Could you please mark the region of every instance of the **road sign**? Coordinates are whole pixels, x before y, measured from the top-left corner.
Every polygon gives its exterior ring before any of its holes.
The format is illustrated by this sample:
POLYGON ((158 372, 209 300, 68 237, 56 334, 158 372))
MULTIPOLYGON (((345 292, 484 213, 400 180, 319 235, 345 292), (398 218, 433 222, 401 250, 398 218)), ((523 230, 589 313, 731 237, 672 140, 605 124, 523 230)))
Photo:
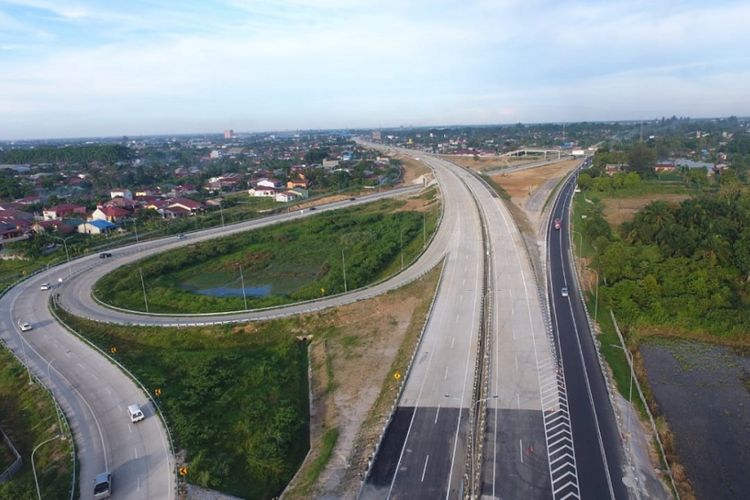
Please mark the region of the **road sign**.
POLYGON ((179 474, 182 476, 186 476, 188 473, 188 468, 185 466, 183 466, 179 468, 179 474))
POLYGON ((117 353, 117 348, 116 346, 112 346, 110 349, 110 352, 113 354, 117 353))
POLYGON ((154 394, 158 397, 160 396, 162 392, 160 388, 155 388, 154 390, 154 394))
POLYGON ((396 381, 399 381, 401 377, 401 373, 398 371, 396 371, 393 376, 396 381))

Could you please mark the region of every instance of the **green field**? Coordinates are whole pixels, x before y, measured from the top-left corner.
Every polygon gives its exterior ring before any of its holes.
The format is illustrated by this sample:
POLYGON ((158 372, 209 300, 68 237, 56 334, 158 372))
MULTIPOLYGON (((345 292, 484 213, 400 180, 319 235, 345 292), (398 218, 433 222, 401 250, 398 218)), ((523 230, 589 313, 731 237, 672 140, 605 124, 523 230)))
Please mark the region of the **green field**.
MULTIPOLYGON (((59 422, 53 401, 48 392, 37 384, 29 385, 28 374, 24 368, 5 347, 0 346, 0 426, 9 437, 23 458, 23 465, 19 472, 8 482, 0 483, 0 499, 37 499, 37 493, 31 465, 31 455, 34 447, 59 434, 59 422)), ((69 498, 72 484, 73 460, 70 439, 57 438, 39 447, 34 456, 41 497, 45 499, 60 499, 69 498)), ((0 440, 0 471, 5 470, 14 458, 9 449, 0 440)))
POLYGON ((188 482, 245 498, 258 499, 272 498, 280 493, 300 465, 309 447, 307 357, 306 344, 297 341, 294 333, 301 326, 297 318, 250 325, 227 325, 198 328, 140 328, 113 326, 75 318, 58 309, 61 320, 104 350, 117 347, 116 357, 152 392, 156 387, 162 391, 158 400, 172 433, 177 450, 187 450, 188 482))
POLYGON ((99 299, 114 306, 143 311, 146 307, 143 291, 145 287, 149 312, 182 313, 217 312, 245 309, 241 284, 243 280, 246 290, 253 288, 263 289, 257 296, 248 290, 247 308, 257 308, 279 305, 343 292, 345 288, 344 273, 348 290, 359 288, 397 272, 401 268, 403 240, 403 261, 406 265, 422 251, 424 241, 435 229, 438 216, 438 203, 430 201, 430 208, 426 213, 401 210, 406 201, 382 200, 368 205, 342 210, 193 245, 147 258, 135 264, 123 267, 104 277, 96 284, 94 292, 99 299), (219 289, 234 295, 220 296, 205 294, 207 289, 219 289))

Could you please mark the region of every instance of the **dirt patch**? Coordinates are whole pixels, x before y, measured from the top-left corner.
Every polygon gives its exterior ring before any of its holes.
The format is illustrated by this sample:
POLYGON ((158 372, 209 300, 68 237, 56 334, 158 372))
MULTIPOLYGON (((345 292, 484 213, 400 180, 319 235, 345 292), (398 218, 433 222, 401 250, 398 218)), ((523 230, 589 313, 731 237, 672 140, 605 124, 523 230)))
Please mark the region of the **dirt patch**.
POLYGON ((565 160, 549 165, 507 173, 493 175, 489 178, 504 189, 510 197, 512 202, 511 211, 519 227, 525 235, 533 239, 537 238, 536 232, 542 227, 542 214, 547 199, 562 178, 579 164, 581 160, 565 160))
POLYGON ((284 498, 355 498, 368 461, 398 389, 398 385, 391 375, 397 370, 403 371, 421 329, 439 277, 439 269, 435 269, 423 278, 403 288, 372 299, 345 306, 329 312, 317 314, 313 321, 328 331, 320 338, 313 339, 310 350, 312 381, 311 388, 314 412, 311 416, 311 452, 284 498), (316 460, 321 453, 324 434, 331 429, 338 429, 339 434, 330 459, 315 483, 310 485, 310 476, 316 460))
POLYGON ((410 157, 400 155, 395 157, 402 162, 403 168, 403 181, 404 185, 411 185, 417 183, 421 183, 426 176, 428 183, 432 178, 432 171, 420 161, 418 161, 410 157))
POLYGON ((476 157, 470 156, 448 155, 443 155, 444 158, 461 166, 480 172, 502 168, 514 167, 539 161, 538 159, 527 159, 510 158, 498 156, 482 156, 476 157))
POLYGON ((659 200, 676 203, 678 203, 690 197, 690 195, 684 194, 653 194, 648 196, 629 198, 609 198, 603 200, 604 206, 603 214, 606 220, 612 225, 618 226, 625 222, 632 221, 636 213, 651 202, 659 200))

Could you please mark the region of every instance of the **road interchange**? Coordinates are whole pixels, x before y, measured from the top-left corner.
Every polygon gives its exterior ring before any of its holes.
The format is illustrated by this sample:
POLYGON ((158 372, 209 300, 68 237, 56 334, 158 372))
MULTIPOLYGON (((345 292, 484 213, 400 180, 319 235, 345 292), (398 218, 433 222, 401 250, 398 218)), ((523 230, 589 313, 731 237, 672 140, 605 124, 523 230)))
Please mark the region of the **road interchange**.
MULTIPOLYGON (((0 326, 3 338, 40 377, 49 368, 46 380, 71 419, 80 452, 94 458, 81 460, 81 498, 91 494, 84 483, 103 467, 118 471, 116 480, 132 486, 115 498, 167 498, 174 493, 174 466, 164 428, 156 417, 124 430, 127 421, 116 409, 135 401, 145 403, 147 399, 131 380, 92 349, 63 331, 51 317, 45 301, 39 301, 39 284, 70 273, 60 288, 53 290, 66 310, 83 317, 118 324, 187 325, 267 319, 333 307, 369 298, 411 282, 446 258, 440 289, 419 351, 391 425, 395 439, 386 434, 381 450, 387 456, 384 477, 377 457, 362 496, 368 498, 415 496, 419 498, 457 498, 464 495, 475 457, 467 458, 467 446, 477 409, 486 407, 486 424, 476 438, 482 442, 483 458, 476 468, 483 473, 475 489, 484 497, 563 498, 562 493, 592 499, 577 478, 580 472, 574 465, 561 468, 565 481, 555 483, 552 465, 560 465, 549 431, 549 418, 567 407, 562 367, 557 364, 559 336, 553 337, 545 322, 544 305, 518 230, 504 205, 478 178, 450 162, 422 154, 423 161, 433 169, 443 195, 444 215, 432 243, 413 265, 382 283, 334 297, 260 311, 245 311, 216 315, 147 315, 104 307, 93 299, 90 292, 97 279, 119 266, 165 250, 227 234, 313 215, 295 212, 191 234, 186 241, 168 237, 115 250, 115 258, 103 262, 93 256, 75 260, 69 268, 59 267, 24 282, 0 299, 0 307, 9 312, 0 326), (477 355, 486 350, 489 357, 487 387, 478 399, 474 386, 477 355), (78 388, 87 384, 76 371, 96 373, 96 380, 116 381, 117 390, 103 383, 104 396, 89 382, 84 399, 78 388), (24 345, 15 324, 34 317, 35 330, 24 345), (136 435, 131 460, 120 450, 119 435, 136 435), (488 339, 481 345, 478 332, 489 310, 488 339), (61 352, 72 361, 59 362, 61 352)), ((616 485, 618 459, 604 469, 608 470, 608 494, 594 497, 624 498, 616 485)), ((333 210, 352 203, 338 202, 317 211, 333 210)), ((554 420, 553 431, 571 424, 554 420)), ((363 204, 383 194, 355 201, 363 204)), ((552 276, 551 301, 556 282, 552 276)), ((565 206, 558 201, 555 211, 565 206)))

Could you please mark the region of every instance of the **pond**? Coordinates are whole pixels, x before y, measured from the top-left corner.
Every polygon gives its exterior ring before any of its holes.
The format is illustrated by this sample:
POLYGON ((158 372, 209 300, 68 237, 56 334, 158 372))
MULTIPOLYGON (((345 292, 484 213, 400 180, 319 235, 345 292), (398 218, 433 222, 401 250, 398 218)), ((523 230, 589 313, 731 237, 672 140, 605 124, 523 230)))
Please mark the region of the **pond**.
POLYGON ((659 407, 675 437, 677 452, 700 499, 745 499, 750 489, 750 389, 750 357, 741 354, 730 348, 683 340, 650 339, 640 347, 650 384, 659 407))
MULTIPOLYGON (((240 287, 235 287, 221 286, 218 287, 194 290, 197 294, 219 297, 243 297, 243 289, 240 287)), ((259 286, 246 286, 244 290, 245 295, 249 298, 265 297, 270 295, 272 291, 272 285, 261 285, 259 286)))

